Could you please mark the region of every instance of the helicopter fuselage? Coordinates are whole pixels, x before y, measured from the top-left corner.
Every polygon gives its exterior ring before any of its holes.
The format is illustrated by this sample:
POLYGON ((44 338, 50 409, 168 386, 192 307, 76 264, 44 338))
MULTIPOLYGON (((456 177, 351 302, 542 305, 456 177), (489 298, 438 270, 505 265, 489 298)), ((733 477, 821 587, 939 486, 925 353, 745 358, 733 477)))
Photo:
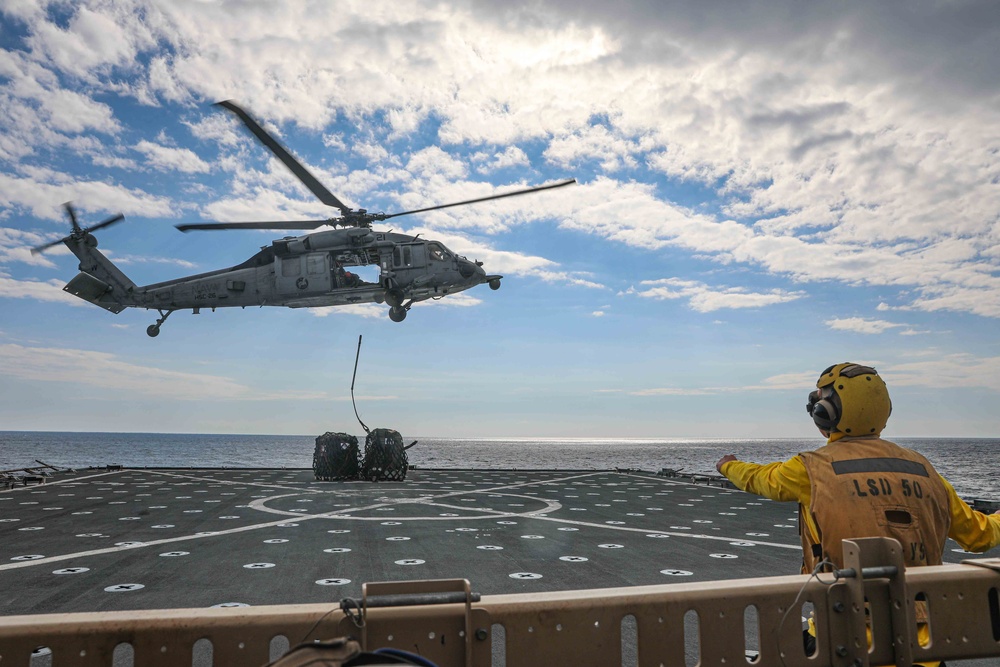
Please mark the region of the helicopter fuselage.
POLYGON ((83 240, 67 239, 66 244, 81 260, 81 273, 65 290, 116 313, 130 306, 161 311, 162 319, 148 329, 155 336, 166 315, 175 310, 251 306, 314 307, 389 302, 391 319, 401 322, 412 303, 453 294, 487 282, 496 290, 501 276, 488 276, 480 265, 452 252, 440 242, 392 232, 377 232, 362 227, 318 232, 275 240, 243 263, 223 269, 144 286, 134 285, 97 250, 96 238, 88 234, 83 240), (349 270, 356 266, 379 266, 378 282, 368 282, 349 270))
POLYGON ((361 229, 346 229, 319 232, 276 240, 242 264, 229 268, 138 288, 143 307, 176 309, 259 305, 263 306, 314 307, 385 301, 386 290, 393 288, 401 290, 407 301, 415 302, 459 292, 489 281, 482 267, 448 250, 443 244, 402 234, 361 229), (348 268, 376 264, 380 270, 378 282, 365 282, 348 268))

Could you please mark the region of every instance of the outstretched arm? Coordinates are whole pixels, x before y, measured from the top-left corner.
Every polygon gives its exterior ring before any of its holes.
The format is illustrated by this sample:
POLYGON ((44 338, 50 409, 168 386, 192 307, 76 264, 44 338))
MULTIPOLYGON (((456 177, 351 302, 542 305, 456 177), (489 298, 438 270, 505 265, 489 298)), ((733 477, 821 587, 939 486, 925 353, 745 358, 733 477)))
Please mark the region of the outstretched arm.
POLYGON ((717 463, 717 469, 740 489, 777 501, 797 501, 808 506, 811 493, 809 478, 804 465, 798 455, 784 462, 776 462, 764 465, 739 461, 734 455, 730 454, 721 458, 717 463))
POLYGON ((951 522, 948 536, 955 540, 964 549, 971 552, 982 553, 1000 545, 1000 512, 989 515, 974 510, 958 496, 951 484, 942 477, 949 494, 951 522))
POLYGON ((738 459, 734 454, 728 454, 724 456, 717 462, 716 467, 717 471, 721 474, 724 474, 722 469, 725 464, 732 461, 737 461, 738 459))

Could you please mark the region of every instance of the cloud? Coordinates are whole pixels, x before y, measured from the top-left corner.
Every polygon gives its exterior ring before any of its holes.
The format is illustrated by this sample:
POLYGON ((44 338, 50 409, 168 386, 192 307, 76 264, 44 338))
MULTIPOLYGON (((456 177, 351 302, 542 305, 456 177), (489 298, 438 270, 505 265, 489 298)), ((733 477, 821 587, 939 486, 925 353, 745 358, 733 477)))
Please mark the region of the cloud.
POLYGON ((177 214, 167 198, 150 194, 142 191, 100 181, 79 180, 65 173, 42 169, 36 170, 29 178, 0 173, 0 206, 26 210, 38 218, 62 222, 66 218, 61 202, 72 201, 83 224, 91 224, 83 217, 90 215, 103 217, 114 211, 150 217, 163 216, 168 218, 177 214))
POLYGON ((485 151, 479 152, 471 156, 471 161, 478 164, 476 171, 481 174, 487 174, 502 169, 514 167, 525 167, 530 165, 530 161, 524 150, 517 146, 509 146, 501 152, 490 153, 485 151))
POLYGON ((925 387, 936 389, 951 388, 981 388, 1000 392, 1000 356, 984 357, 969 353, 940 354, 935 352, 926 360, 892 364, 880 368, 879 373, 885 377, 886 383, 892 387, 900 386, 925 387))
MULTIPOLYGON (((524 204, 512 200, 479 210, 429 213, 422 225, 495 234, 540 219, 555 219, 562 228, 647 250, 671 247, 801 284, 831 281, 907 290, 903 307, 1000 317, 1000 232, 995 219, 1000 206, 1000 109, 993 93, 1000 88, 994 50, 1000 34, 991 3, 937 3, 921 0, 901 7, 870 3, 837 9, 817 2, 805 9, 785 0, 767 5, 724 2, 678 6, 657 15, 644 3, 505 4, 502 9, 481 0, 458 4, 411 1, 360 8, 288 4, 277 16, 268 6, 229 2, 125 7, 103 3, 80 3, 64 11, 19 6, 7 10, 26 34, 22 50, 0 53, 5 130, 0 131, 0 159, 15 161, 65 148, 83 131, 114 138, 124 130, 100 95, 129 96, 150 107, 166 101, 188 105, 237 93, 260 117, 323 132, 339 117, 407 141, 431 125, 443 147, 413 148, 405 175, 371 173, 377 180, 333 173, 347 197, 368 195, 383 182, 410 187, 396 202, 413 209, 438 196, 487 193, 494 185, 464 181, 470 169, 524 167, 529 153, 565 170, 591 165, 597 174, 588 186, 524 204), (679 182, 698 185, 695 197, 674 196, 679 182), (465 160, 449 147, 497 157, 465 160), (663 175, 666 187, 647 184, 663 175)), ((234 213, 247 205, 242 193, 204 207, 206 213, 234 213)), ((292 212, 307 208, 299 187, 287 203, 258 211, 292 212)), ((176 154, 157 163, 201 171, 205 166, 176 154)), ((373 143, 361 152, 372 162, 392 161, 373 143)), ((227 133, 198 123, 191 130, 229 142, 227 133)), ((111 150, 94 156, 97 163, 127 165, 111 150)), ((267 198, 247 183, 250 201, 267 198)))
MULTIPOLYGON (((326 317, 330 315, 356 316, 368 319, 388 319, 388 306, 372 303, 366 304, 351 304, 340 306, 330 306, 310 308, 309 312, 318 317, 326 317)), ((421 308, 426 306, 468 308, 480 305, 483 301, 466 293, 458 293, 438 299, 432 299, 415 303, 411 308, 421 308)))
POLYGON ((210 166, 191 150, 184 148, 177 148, 160 145, 146 140, 142 140, 136 144, 135 149, 146 156, 147 164, 160 171, 179 171, 185 173, 206 173, 210 171, 210 166))
POLYGON ((79 349, 31 347, 14 344, 0 344, 0 375, 23 380, 76 384, 94 388, 107 392, 124 392, 130 395, 150 396, 183 401, 199 400, 204 401, 247 400, 254 401, 287 399, 304 400, 336 400, 322 392, 294 391, 266 391, 244 385, 228 377, 175 371, 129 362, 109 353, 79 349))
POLYGON ((66 281, 55 279, 49 281, 27 280, 18 280, 0 273, 0 298, 25 298, 48 302, 57 302, 76 306, 87 305, 85 301, 62 290, 66 281))
POLYGON ((687 299, 690 307, 697 312, 711 312, 722 309, 760 308, 766 306, 796 300, 805 296, 804 292, 789 292, 779 289, 774 289, 767 292, 751 292, 741 287, 734 287, 715 289, 701 282, 674 278, 666 278, 652 281, 642 281, 642 285, 649 286, 645 289, 630 288, 626 292, 644 298, 660 300, 687 299))
MULTIPOLYGON (((879 369, 879 373, 890 387, 923 387, 935 389, 952 388, 974 388, 1000 392, 1000 356, 979 356, 969 353, 942 354, 930 349, 925 359, 900 363, 876 362, 865 359, 856 359, 857 363, 871 365, 879 369)), ((742 386, 666 387, 642 389, 626 392, 634 396, 693 396, 722 394, 752 390, 767 391, 805 390, 814 387, 821 369, 784 373, 764 378, 757 384, 742 386)))
POLYGON ((867 319, 859 317, 841 318, 826 321, 826 325, 835 330, 851 331, 856 333, 867 334, 880 334, 890 329, 906 326, 905 325, 882 320, 867 319))

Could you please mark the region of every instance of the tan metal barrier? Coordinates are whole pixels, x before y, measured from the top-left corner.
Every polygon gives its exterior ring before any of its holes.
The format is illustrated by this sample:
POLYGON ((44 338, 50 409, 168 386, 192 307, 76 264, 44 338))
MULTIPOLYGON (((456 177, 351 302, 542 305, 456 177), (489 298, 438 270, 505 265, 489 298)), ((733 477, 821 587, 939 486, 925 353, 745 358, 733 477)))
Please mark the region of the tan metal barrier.
POLYGON ((306 605, 21 616, 0 618, 0 667, 33 665, 32 652, 42 646, 51 652, 51 666, 82 666, 261 665, 302 640, 353 634, 370 650, 385 646, 416 652, 442 666, 622 665, 679 667, 755 665, 761 667, 865 667, 869 665, 909 665, 916 660, 1000 657, 1000 559, 975 560, 956 565, 915 568, 905 572, 898 542, 876 538, 845 543, 845 565, 839 579, 798 576, 538 594, 487 596, 476 602, 465 580, 369 584, 356 606, 306 605), (803 643, 801 615, 814 609, 817 638, 815 653, 807 657, 803 643), (915 610, 926 604, 930 639, 920 644, 915 610), (869 650, 866 626, 871 628, 872 642, 869 650))

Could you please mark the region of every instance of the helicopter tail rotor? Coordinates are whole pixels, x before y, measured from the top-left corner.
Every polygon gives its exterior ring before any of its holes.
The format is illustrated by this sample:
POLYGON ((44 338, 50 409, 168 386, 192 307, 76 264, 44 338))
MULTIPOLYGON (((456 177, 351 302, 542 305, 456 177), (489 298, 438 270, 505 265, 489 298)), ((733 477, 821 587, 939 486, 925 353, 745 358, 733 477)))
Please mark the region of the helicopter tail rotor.
POLYGON ((83 241, 90 234, 98 230, 116 223, 124 219, 124 215, 120 213, 110 217, 101 222, 87 228, 80 228, 75 210, 70 202, 65 202, 64 206, 71 224, 71 234, 61 239, 37 246, 31 249, 31 254, 38 254, 54 246, 73 240, 77 242, 83 241))

